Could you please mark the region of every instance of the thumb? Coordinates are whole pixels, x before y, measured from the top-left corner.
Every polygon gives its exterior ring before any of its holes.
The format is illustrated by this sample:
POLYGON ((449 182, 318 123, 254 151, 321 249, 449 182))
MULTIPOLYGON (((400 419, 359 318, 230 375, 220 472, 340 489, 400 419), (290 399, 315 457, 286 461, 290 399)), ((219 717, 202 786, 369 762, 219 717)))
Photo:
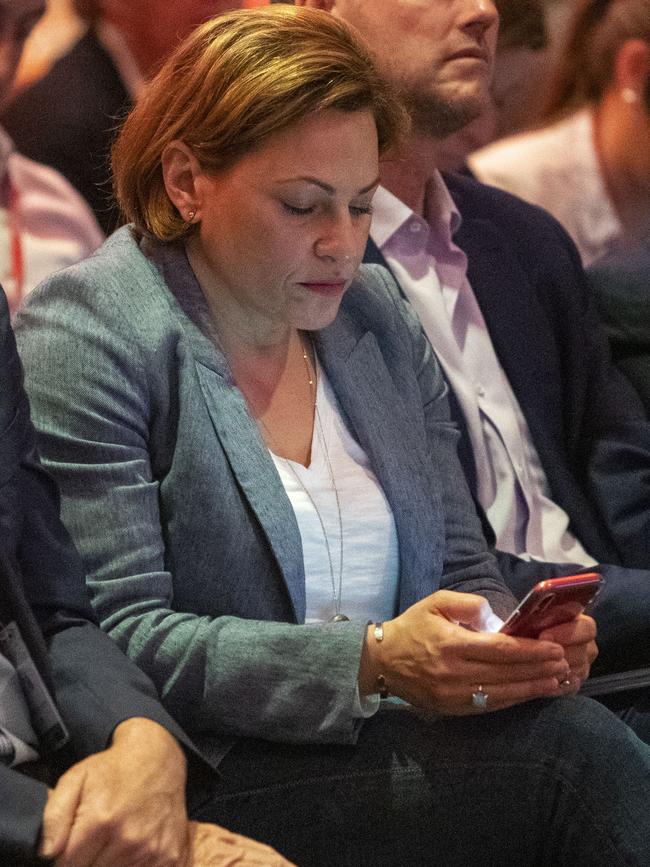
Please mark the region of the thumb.
POLYGON ((81 797, 84 775, 74 768, 62 776, 54 789, 49 791, 43 817, 43 823, 41 841, 38 854, 41 858, 53 860, 63 852, 68 840, 81 797))
POLYGON ((431 597, 433 603, 431 610, 450 621, 480 631, 496 631, 501 626, 501 620, 494 613, 489 603, 484 597, 473 594, 442 590, 431 597))

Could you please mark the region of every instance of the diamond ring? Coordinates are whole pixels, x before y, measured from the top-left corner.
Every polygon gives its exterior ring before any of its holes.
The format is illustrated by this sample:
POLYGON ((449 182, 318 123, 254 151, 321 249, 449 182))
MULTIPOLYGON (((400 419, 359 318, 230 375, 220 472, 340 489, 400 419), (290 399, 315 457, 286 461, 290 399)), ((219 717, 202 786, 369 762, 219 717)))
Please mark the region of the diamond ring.
POLYGON ((476 691, 472 693, 472 703, 473 707, 479 710, 483 711, 487 711, 488 694, 484 692, 482 685, 479 685, 476 691))

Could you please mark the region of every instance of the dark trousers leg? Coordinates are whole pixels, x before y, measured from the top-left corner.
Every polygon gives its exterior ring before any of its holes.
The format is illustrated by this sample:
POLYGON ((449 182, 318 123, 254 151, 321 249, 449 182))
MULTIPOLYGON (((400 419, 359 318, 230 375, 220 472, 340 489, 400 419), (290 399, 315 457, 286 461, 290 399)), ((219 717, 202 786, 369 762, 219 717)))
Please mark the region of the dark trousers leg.
POLYGON ((650 751, 626 726, 598 704, 580 697, 531 703, 509 711, 478 717, 422 722, 405 709, 384 710, 364 724, 356 747, 281 745, 249 740, 239 743, 222 764, 223 778, 213 800, 200 816, 270 843, 302 867, 379 867, 431 865, 499 865, 504 864, 585 867, 650 864, 650 751))

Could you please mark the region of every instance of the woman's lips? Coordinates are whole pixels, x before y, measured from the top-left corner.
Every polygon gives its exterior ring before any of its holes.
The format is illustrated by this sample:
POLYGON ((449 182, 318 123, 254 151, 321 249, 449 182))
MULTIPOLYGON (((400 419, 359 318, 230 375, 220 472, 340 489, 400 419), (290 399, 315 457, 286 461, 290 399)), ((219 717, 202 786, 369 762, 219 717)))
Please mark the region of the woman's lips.
POLYGON ((302 282, 299 284, 310 291, 322 294, 338 294, 344 291, 348 281, 333 281, 329 282, 314 281, 302 282))

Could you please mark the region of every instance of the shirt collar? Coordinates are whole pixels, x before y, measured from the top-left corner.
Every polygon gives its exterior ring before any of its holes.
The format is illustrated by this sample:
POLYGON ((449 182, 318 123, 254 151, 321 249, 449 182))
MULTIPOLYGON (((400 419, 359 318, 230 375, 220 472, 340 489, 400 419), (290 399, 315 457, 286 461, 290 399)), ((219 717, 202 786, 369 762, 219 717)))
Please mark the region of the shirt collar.
MULTIPOLYGON (((371 231, 372 239, 380 250, 410 219, 423 220, 414 211, 383 186, 379 186, 373 199, 373 213, 371 231)), ((451 244, 451 238, 461 225, 461 216, 439 172, 435 171, 428 180, 425 193, 425 209, 426 221, 433 230, 441 233, 451 244)))

